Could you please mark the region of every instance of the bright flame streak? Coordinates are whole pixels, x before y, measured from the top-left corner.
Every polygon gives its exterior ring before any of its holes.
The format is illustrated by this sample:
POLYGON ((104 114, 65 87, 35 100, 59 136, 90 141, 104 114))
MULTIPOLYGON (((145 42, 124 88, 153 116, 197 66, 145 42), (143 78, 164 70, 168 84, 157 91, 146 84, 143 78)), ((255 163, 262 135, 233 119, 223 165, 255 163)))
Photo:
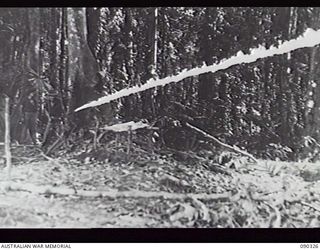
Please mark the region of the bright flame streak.
POLYGON ((222 59, 220 63, 207 66, 203 65, 202 67, 194 68, 190 70, 183 69, 179 74, 160 79, 150 79, 144 84, 140 86, 135 86, 125 89, 119 91, 109 95, 99 98, 98 100, 92 101, 76 109, 75 112, 91 107, 99 106, 120 98, 134 94, 153 88, 160 86, 163 86, 172 82, 179 82, 184 79, 190 77, 202 74, 211 72, 212 73, 222 70, 226 69, 232 66, 244 63, 246 64, 251 63, 263 58, 270 57, 287 53, 301 48, 312 47, 320 44, 320 30, 315 31, 315 30, 308 28, 304 33, 304 34, 295 39, 290 40, 284 42, 277 47, 272 46, 268 49, 260 45, 256 48, 250 50, 250 54, 244 54, 240 51, 234 56, 233 56, 228 59, 222 59))

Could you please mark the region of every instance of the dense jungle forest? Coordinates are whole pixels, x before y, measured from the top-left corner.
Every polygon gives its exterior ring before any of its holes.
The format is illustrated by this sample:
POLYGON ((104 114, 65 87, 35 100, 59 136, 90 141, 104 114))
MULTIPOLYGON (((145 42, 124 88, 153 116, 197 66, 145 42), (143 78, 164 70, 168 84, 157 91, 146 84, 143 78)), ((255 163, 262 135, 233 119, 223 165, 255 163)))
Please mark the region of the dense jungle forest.
POLYGON ((2 156, 0 195, 7 205, 0 206, 0 226, 5 227, 318 227, 320 215, 319 191, 320 169, 320 51, 319 47, 320 7, 162 7, 132 8, 125 7, 53 8, 0 8, 0 132, 2 156))

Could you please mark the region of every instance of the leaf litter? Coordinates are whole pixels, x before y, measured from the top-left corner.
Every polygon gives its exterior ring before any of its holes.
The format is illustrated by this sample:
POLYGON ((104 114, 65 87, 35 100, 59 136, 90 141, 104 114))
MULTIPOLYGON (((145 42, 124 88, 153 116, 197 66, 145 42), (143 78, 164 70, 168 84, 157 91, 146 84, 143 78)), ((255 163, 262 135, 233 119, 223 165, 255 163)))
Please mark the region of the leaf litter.
POLYGON ((216 161, 208 160, 211 156, 211 152, 201 153, 201 157, 197 157, 196 164, 189 164, 169 157, 165 158, 152 154, 140 156, 138 160, 132 159, 126 162, 91 161, 87 163, 71 154, 58 157, 51 161, 36 153, 32 148, 14 150, 13 154, 19 161, 14 162, 11 183, 18 184, 9 188, 4 184, 8 182, 5 168, 0 168, 0 225, 5 228, 87 228, 116 227, 203 227, 231 228, 244 227, 252 228, 261 227, 318 227, 320 216, 320 184, 319 179, 320 166, 315 163, 306 163, 260 160, 256 163, 252 163, 237 155, 233 155, 229 162, 222 165, 218 155, 216 161), (74 190, 74 193, 68 194, 49 190, 40 194, 27 187, 32 184, 36 187, 60 187, 56 190, 74 190), (96 191, 98 195, 83 196, 82 191, 96 191), (101 195, 104 191, 110 191, 107 196, 101 195), (225 169, 225 172, 216 171, 217 168, 225 169), (33 155, 28 159, 27 155, 33 155))

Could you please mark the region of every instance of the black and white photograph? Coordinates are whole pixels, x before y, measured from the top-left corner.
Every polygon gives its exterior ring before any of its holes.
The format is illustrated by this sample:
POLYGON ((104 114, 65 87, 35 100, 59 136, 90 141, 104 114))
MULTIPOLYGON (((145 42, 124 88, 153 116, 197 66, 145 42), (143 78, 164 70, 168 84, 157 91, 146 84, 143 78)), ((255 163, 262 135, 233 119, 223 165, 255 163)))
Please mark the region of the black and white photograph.
POLYGON ((315 228, 320 226, 320 7, 26 7, 0 8, 0 228, 32 229, 59 228, 69 229, 92 228, 315 228))

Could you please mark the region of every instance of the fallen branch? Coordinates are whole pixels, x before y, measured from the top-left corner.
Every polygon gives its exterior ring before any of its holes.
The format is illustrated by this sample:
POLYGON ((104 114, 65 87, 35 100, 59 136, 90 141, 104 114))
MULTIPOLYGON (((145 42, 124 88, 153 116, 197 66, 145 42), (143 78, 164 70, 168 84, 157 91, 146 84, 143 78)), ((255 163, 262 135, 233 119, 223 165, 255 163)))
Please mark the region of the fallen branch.
POLYGON ((25 191, 37 194, 49 194, 70 195, 74 195, 88 197, 103 197, 118 198, 122 197, 139 198, 153 198, 176 199, 190 199, 196 200, 200 199, 207 200, 217 200, 226 201, 230 200, 231 195, 232 194, 228 192, 219 194, 208 194, 204 193, 194 194, 168 193, 170 192, 147 192, 138 190, 124 191, 120 191, 113 189, 106 191, 77 190, 73 188, 64 187, 44 186, 39 186, 31 184, 25 183, 4 182, 0 182, 0 189, 19 191, 25 191))
POLYGON ((320 212, 320 207, 319 207, 315 205, 314 205, 301 201, 300 203, 313 209, 319 212, 320 212))
POLYGON ((55 164, 60 167, 63 167, 57 160, 50 157, 46 155, 41 151, 40 155, 49 161, 55 164))
MULTIPOLYGON (((21 148, 21 147, 25 148, 29 147, 34 148, 38 147, 36 146, 32 144, 33 145, 29 144, 22 144, 20 145, 12 145, 11 148, 21 148)), ((1 142, 0 144, 1 146, 1 142)))
POLYGON ((60 135, 59 136, 53 144, 47 149, 46 153, 47 155, 49 154, 56 149, 61 146, 64 141, 63 135, 64 134, 60 135))
POLYGON ((234 146, 229 145, 220 141, 220 140, 206 132, 197 127, 194 126, 188 123, 186 123, 186 127, 187 126, 190 128, 195 130, 200 133, 206 137, 211 139, 220 145, 234 151, 246 156, 251 159, 255 162, 257 163, 258 161, 254 156, 245 151, 238 148, 234 146))
POLYGON ((210 221, 210 214, 209 210, 205 204, 198 199, 193 199, 193 202, 199 207, 198 209, 200 210, 202 217, 202 219, 206 221, 210 221))
POLYGON ((157 128, 153 128, 148 124, 144 123, 140 121, 138 122, 131 121, 129 122, 119 124, 115 124, 110 126, 107 126, 103 127, 103 130, 111 131, 116 132, 125 132, 137 130, 143 128, 151 129, 155 129, 157 128))

